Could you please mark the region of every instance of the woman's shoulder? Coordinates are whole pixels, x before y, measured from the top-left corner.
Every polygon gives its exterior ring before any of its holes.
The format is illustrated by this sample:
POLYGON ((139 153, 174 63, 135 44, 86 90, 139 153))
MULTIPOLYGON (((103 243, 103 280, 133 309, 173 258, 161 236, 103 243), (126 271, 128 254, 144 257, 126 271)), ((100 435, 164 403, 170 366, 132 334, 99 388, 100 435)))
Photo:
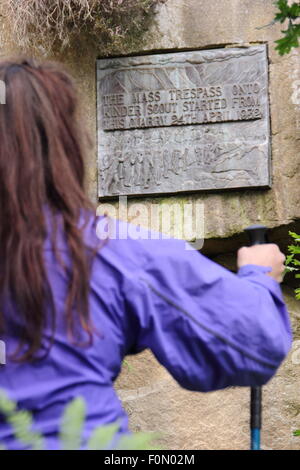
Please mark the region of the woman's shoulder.
MULTIPOLYGON (((99 262, 104 262, 119 271, 135 272, 139 269, 146 269, 154 264, 156 266, 163 263, 165 259, 171 257, 173 258, 180 257, 180 252, 186 251, 186 243, 184 240, 173 238, 162 233, 138 224, 111 217, 106 215, 97 215, 94 211, 81 211, 78 223, 79 232, 82 234, 84 244, 88 250, 92 250, 95 254, 99 262)), ((68 245, 64 231, 60 223, 55 230, 55 237, 52 237, 53 231, 52 225, 45 244, 45 250, 53 250, 53 240, 57 250, 68 252, 68 245)))
POLYGON ((90 226, 90 236, 93 240, 97 240, 100 247, 99 254, 104 256, 110 256, 112 262, 118 263, 121 260, 128 265, 132 269, 147 269, 151 266, 163 268, 164 261, 168 258, 175 258, 182 256, 182 252, 187 252, 187 244, 184 240, 171 237, 164 234, 141 225, 105 216, 96 216, 90 226))

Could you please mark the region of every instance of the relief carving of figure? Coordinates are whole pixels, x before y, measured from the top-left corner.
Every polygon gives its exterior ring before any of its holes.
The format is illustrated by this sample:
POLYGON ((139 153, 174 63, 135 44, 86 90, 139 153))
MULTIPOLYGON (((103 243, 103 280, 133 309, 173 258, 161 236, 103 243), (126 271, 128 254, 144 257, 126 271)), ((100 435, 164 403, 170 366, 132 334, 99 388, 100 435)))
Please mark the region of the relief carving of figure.
POLYGON ((102 158, 102 163, 100 169, 101 185, 104 192, 105 187, 105 183, 107 176, 107 172, 109 168, 110 164, 109 163, 109 155, 105 154, 104 154, 102 158))
POLYGON ((163 174, 164 178, 168 178, 169 177, 168 173, 171 168, 171 164, 170 153, 168 149, 164 149, 163 152, 163 174))
POLYGON ((183 167, 183 163, 182 154, 180 150, 174 149, 172 155, 172 160, 173 170, 176 175, 179 175, 183 167))
POLYGON ((129 186, 131 186, 135 184, 136 168, 137 155, 133 152, 132 152, 130 156, 130 182, 129 186))
POLYGON ((183 163, 183 170, 186 171, 192 162, 189 162, 189 149, 187 148, 186 147, 183 153, 182 159, 183 163))
POLYGON ((118 158, 116 157, 110 156, 110 157, 108 161, 108 166, 106 166, 105 176, 104 183, 104 187, 105 193, 110 193, 117 192, 119 184, 118 168, 119 162, 118 158))
POLYGON ((143 184, 144 166, 144 156, 143 151, 139 150, 138 150, 136 159, 135 168, 135 185, 141 185, 143 184))
POLYGON ((118 166, 117 170, 118 172, 118 176, 119 180, 120 180, 124 179, 125 175, 124 161, 124 157, 121 151, 117 151, 116 153, 116 157, 118 160, 118 166))
POLYGON ((154 162, 154 183, 155 181, 156 185, 160 185, 163 175, 164 168, 163 164, 162 151, 157 149, 154 162))
POLYGON ((153 179, 155 182, 155 172, 153 158, 152 154, 150 150, 145 150, 144 170, 144 187, 145 189, 149 187, 149 183, 153 183, 153 179))
POLYGON ((130 153, 129 151, 125 153, 124 158, 124 186, 129 187, 131 186, 132 174, 131 151, 130 153))

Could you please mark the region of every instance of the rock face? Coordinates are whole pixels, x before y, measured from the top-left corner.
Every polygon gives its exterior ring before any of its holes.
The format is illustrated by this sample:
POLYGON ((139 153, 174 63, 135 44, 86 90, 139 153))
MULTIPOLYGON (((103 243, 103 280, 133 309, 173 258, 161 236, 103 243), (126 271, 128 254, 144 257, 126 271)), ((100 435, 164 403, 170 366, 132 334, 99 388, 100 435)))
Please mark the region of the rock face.
MULTIPOLYGON (((265 43, 268 45, 269 69, 269 93, 271 112, 272 158, 272 190, 232 191, 220 193, 200 193, 196 195, 186 195, 184 202, 199 203, 204 204, 205 222, 205 234, 207 238, 216 237, 227 237, 239 232, 250 223, 261 222, 271 227, 287 224, 299 217, 300 205, 300 187, 298 183, 298 170, 299 163, 296 157, 299 152, 300 122, 299 74, 300 70, 299 50, 295 50, 288 56, 281 58, 274 49, 274 42, 280 35, 280 27, 274 26, 261 29, 256 29, 269 23, 274 16, 273 2, 258 0, 250 2, 238 0, 222 2, 215 1, 207 2, 195 0, 184 2, 177 0, 169 0, 161 9, 158 16, 157 37, 155 41, 143 48, 143 52, 155 50, 179 50, 184 48, 195 49, 265 43)), ((135 199, 130 203, 141 202, 151 204, 153 199, 135 199)), ((174 199, 180 202, 183 198, 177 195, 174 199)), ((159 197, 156 202, 162 201, 159 197)))
MULTIPOLYGON (((200 204, 204 211, 204 225, 196 236, 205 235, 209 254, 228 265, 228 253, 239 244, 226 241, 241 234, 244 227, 253 223, 263 223, 279 231, 283 247, 287 238, 286 224, 291 224, 300 218, 299 152, 300 148, 300 49, 292 51, 288 56, 280 57, 274 49, 274 42, 280 35, 281 25, 259 28, 270 23, 274 16, 273 0, 229 0, 223 1, 169 0, 158 10, 157 23, 139 50, 120 50, 120 53, 134 54, 226 47, 240 47, 267 44, 269 67, 269 90, 272 163, 271 167, 272 189, 234 190, 215 193, 198 193, 182 196, 131 199, 127 204, 133 219, 138 209, 133 204, 142 203, 146 206, 176 204, 200 204)), ((132 430, 158 431, 163 434, 161 441, 163 448, 180 449, 247 449, 249 444, 249 389, 232 389, 206 394, 198 394, 182 390, 157 362, 150 352, 128 359, 129 369, 126 364, 115 386, 129 414, 132 430)), ((292 351, 274 378, 264 389, 264 424, 262 438, 263 447, 267 449, 300 449, 300 438, 293 437, 292 431, 300 427, 300 400, 298 391, 300 384, 300 306, 293 298, 293 291, 287 288, 286 297, 292 317, 295 335, 292 351)), ((75 47, 63 55, 52 57, 65 63, 76 79, 83 107, 84 119, 90 130, 92 136, 96 137, 96 95, 95 62, 101 55, 101 45, 98 50, 89 48, 84 52, 75 47)), ((1 16, 0 23, 0 51, 2 56, 22 52, 16 48, 9 34, 9 26, 1 16)), ((87 187, 92 198, 97 202, 96 151, 89 155, 87 163, 88 172, 87 187)), ((138 220, 146 226, 148 219, 146 212, 138 220)), ((120 217, 127 218, 128 214, 121 210, 120 217)))

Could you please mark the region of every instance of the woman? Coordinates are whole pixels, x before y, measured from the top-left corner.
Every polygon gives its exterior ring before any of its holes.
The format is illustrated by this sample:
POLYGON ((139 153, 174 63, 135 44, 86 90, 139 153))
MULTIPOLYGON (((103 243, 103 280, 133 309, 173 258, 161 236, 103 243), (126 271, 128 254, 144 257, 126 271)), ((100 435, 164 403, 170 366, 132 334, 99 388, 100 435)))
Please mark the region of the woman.
MULTIPOLYGON (((284 256, 274 244, 245 248, 238 252, 239 271, 236 276, 193 250, 185 250, 185 241, 173 239, 153 240, 146 236, 137 240, 130 236, 130 226, 124 222, 112 221, 113 236, 104 243, 99 242, 106 230, 104 218, 96 218, 83 189, 84 176, 83 149, 87 141, 78 118, 76 95, 71 77, 56 64, 39 64, 32 60, 0 61, 0 79, 6 83, 6 104, 0 105, 0 281, 1 303, 0 315, 1 339, 5 341, 7 349, 7 362, 0 372, 0 387, 23 408, 33 413, 36 428, 46 436, 48 449, 58 448, 57 434, 62 410, 71 399, 78 396, 85 398, 88 407, 85 434, 87 438, 96 426, 120 420, 120 433, 127 432, 127 417, 112 387, 125 356, 150 348, 158 360, 184 388, 197 391, 217 390, 230 386, 252 386, 264 384, 273 376, 290 347, 291 339, 289 320, 278 282, 282 277, 284 256)), ((18 448, 9 426, 0 417, 0 442, 10 448, 18 448)))

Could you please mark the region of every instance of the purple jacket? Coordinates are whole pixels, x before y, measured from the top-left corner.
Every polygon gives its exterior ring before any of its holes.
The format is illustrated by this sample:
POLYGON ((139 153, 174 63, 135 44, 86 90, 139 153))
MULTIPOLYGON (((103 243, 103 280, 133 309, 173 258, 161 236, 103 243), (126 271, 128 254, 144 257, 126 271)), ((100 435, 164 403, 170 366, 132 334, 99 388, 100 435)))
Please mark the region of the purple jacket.
MULTIPOLYGON (((58 447, 57 434, 63 409, 72 398, 82 396, 87 403, 86 437, 95 427, 121 419, 121 433, 128 430, 128 420, 113 386, 121 368, 124 357, 150 348, 157 359, 185 389, 204 392, 232 386, 253 386, 265 384, 274 374, 290 348, 291 334, 289 319, 279 285, 266 273, 269 269, 251 265, 245 266, 235 275, 194 250, 187 250, 185 241, 176 239, 149 239, 149 233, 144 231, 148 239, 125 238, 129 224, 116 221, 114 228, 122 231, 121 237, 113 237, 99 249, 93 264, 90 288, 90 309, 94 324, 99 333, 90 347, 82 348, 72 345, 67 338, 63 320, 66 289, 65 275, 55 259, 49 239, 45 244, 45 258, 50 282, 54 295, 58 317, 55 341, 48 357, 34 364, 19 364, 8 361, 5 366, 0 366, 0 387, 23 408, 33 412, 36 428, 46 436, 48 448, 54 449, 58 447)), ((99 222, 98 235, 104 231, 104 218, 91 218, 85 232, 86 244, 93 245, 95 241, 95 222, 99 222)), ((11 434, 11 429, 0 416, 0 442, 10 448, 18 448, 11 434)), ((16 343, 16 339, 11 333, 4 338, 9 352, 16 343)), ((62 236, 58 244, 62 255, 67 261, 68 252, 62 236)))

